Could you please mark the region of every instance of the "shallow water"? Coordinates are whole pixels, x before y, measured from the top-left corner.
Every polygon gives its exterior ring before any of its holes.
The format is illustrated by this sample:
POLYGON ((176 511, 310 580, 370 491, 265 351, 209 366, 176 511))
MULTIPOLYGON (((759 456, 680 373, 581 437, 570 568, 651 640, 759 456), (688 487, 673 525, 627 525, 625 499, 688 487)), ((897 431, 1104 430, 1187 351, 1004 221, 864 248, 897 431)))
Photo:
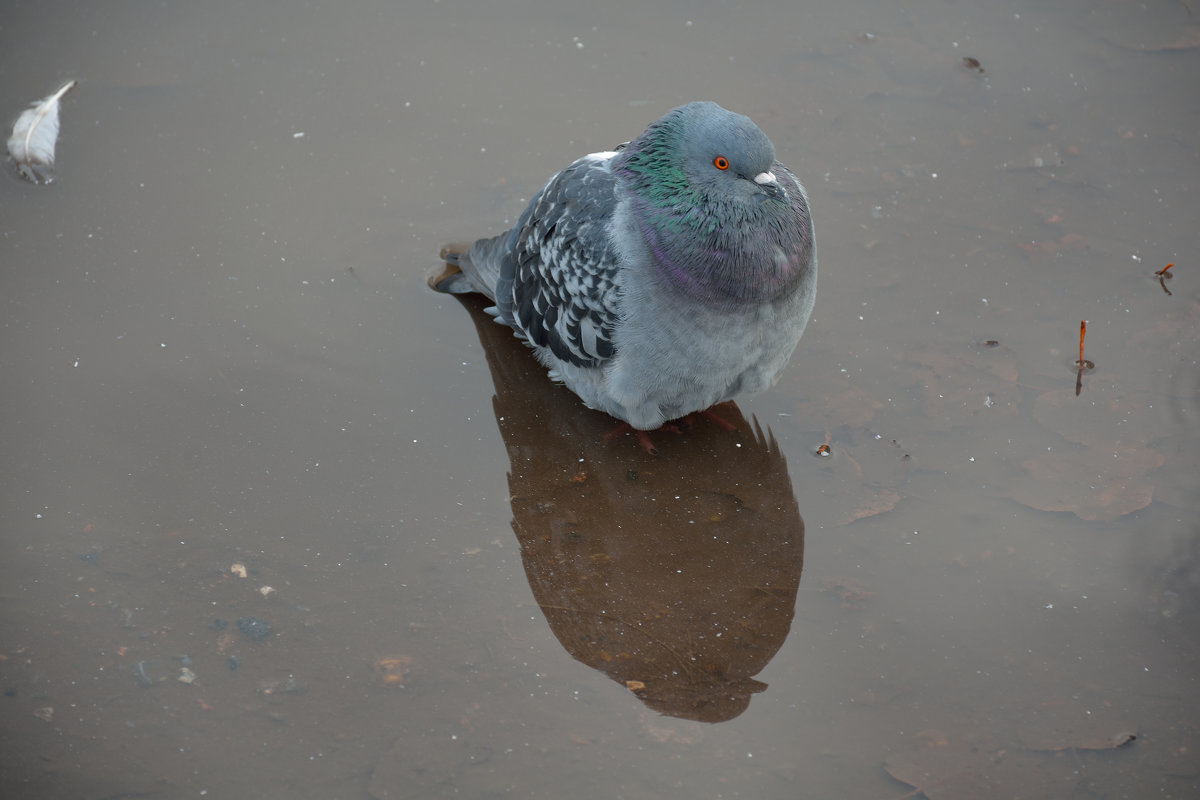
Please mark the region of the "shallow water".
POLYGON ((7 797, 904 797, 1194 797, 1198 786, 1200 282, 1196 269, 1200 10, 1193 2, 1087 3, 755 5, 420 4, 38 4, 10 9, 0 32, 0 107, 9 118, 71 77, 80 83, 64 100, 56 183, 31 186, 7 170, 0 186, 4 470, 0 474, 0 794, 7 797), (816 313, 787 373, 771 392, 716 411, 740 431, 699 423, 649 456, 546 379, 525 351, 469 304, 430 293, 424 282, 442 245, 503 230, 550 174, 577 156, 625 141, 670 107, 704 97, 753 117, 809 189, 822 265, 816 313), (1076 376, 1080 319, 1093 369, 1076 376))

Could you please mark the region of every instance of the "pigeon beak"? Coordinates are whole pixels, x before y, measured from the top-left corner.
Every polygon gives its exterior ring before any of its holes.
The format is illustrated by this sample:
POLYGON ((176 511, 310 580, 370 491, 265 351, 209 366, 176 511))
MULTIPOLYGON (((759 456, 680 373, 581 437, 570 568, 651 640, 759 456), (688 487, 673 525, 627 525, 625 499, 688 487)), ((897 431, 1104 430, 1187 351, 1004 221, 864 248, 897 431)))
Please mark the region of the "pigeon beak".
POLYGON ((779 199, 784 196, 783 189, 778 182, 776 176, 773 172, 767 171, 754 176, 753 180, 762 190, 766 194, 773 198, 779 199))

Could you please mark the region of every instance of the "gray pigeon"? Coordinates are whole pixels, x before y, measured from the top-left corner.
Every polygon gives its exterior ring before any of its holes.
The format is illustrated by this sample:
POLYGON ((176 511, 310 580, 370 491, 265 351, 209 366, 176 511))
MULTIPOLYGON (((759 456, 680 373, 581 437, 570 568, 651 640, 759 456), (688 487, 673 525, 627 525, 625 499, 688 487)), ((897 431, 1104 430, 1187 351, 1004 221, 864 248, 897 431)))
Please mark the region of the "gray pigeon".
POLYGON ((814 305, 818 264, 804 186, 776 159, 772 143, 750 119, 711 102, 694 102, 671 110, 634 140, 611 151, 586 155, 552 177, 532 200, 511 231, 475 242, 466 252, 444 254, 453 271, 432 285, 440 292, 484 294, 496 304, 487 311, 527 342, 550 372, 588 404, 643 432, 745 393, 763 392, 777 380, 803 332, 814 305))

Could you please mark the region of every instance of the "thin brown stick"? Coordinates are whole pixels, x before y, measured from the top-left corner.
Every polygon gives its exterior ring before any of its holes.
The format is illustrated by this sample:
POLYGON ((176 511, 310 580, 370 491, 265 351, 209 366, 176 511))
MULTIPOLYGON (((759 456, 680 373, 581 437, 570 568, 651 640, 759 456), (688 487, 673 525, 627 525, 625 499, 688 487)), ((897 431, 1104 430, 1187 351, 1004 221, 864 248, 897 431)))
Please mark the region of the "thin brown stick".
POLYGON ((1078 398, 1082 389, 1082 374, 1088 364, 1084 359, 1084 339, 1086 331, 1086 320, 1082 320, 1080 325, 1079 346, 1079 358, 1077 362, 1077 379, 1075 389, 1075 394, 1078 398))

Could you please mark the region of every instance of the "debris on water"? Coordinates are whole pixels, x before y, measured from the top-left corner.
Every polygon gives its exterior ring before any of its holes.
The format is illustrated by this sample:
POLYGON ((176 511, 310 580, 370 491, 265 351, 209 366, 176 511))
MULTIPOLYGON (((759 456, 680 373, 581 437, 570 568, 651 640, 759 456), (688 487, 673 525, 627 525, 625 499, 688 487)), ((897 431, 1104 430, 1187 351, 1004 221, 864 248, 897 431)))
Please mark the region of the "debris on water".
POLYGON ((258 692, 264 695, 271 695, 287 693, 294 694, 301 694, 305 692, 305 688, 296 680, 294 674, 289 674, 285 680, 268 680, 259 682, 258 692))
POLYGON ((1119 748, 1137 739, 1137 734, 1131 731, 1120 731, 1109 738, 1108 743, 1114 748, 1119 748))
POLYGON ((246 578, 248 574, 246 566, 239 562, 231 565, 230 570, 231 574, 241 578, 246 578))
POLYGON ((231 632, 226 631, 218 635, 215 642, 218 653, 223 654, 233 646, 236 640, 235 635, 231 632))
POLYGON ((1120 729, 1115 733, 1109 734, 1102 731, 1085 730, 1081 731, 1070 728, 1050 726, 1048 730, 1039 730, 1023 738, 1023 744, 1032 750, 1058 752, 1071 750, 1078 751, 1101 751, 1121 748, 1135 741, 1137 737, 1136 729, 1130 728, 1120 729))
POLYGON ((36 709, 32 712, 34 716, 47 722, 51 722, 54 714, 54 708, 49 706, 36 709))
POLYGON ((239 656, 235 655, 231 655, 228 660, 228 666, 230 671, 236 671, 240 665, 240 660, 239 656))
POLYGON ((140 660, 133 666, 133 673, 136 681, 142 688, 147 688, 153 685, 154 681, 149 675, 146 669, 146 660, 140 660))
POLYGON ((276 591, 273 587, 268 585, 265 585, 259 588, 260 594, 264 597, 268 596, 276 591))
POLYGON ((373 666, 373 671, 381 685, 390 688, 404 688, 410 669, 413 664, 413 657, 405 655, 381 657, 373 666))
POLYGON ((196 681, 197 677, 196 673, 188 667, 181 667, 179 675, 177 676, 177 680, 182 683, 188 684, 192 684, 196 681))
POLYGON ((261 640, 270 635, 273 631, 272 626, 263 619, 256 617, 239 617, 236 622, 238 629, 255 641, 261 640))

